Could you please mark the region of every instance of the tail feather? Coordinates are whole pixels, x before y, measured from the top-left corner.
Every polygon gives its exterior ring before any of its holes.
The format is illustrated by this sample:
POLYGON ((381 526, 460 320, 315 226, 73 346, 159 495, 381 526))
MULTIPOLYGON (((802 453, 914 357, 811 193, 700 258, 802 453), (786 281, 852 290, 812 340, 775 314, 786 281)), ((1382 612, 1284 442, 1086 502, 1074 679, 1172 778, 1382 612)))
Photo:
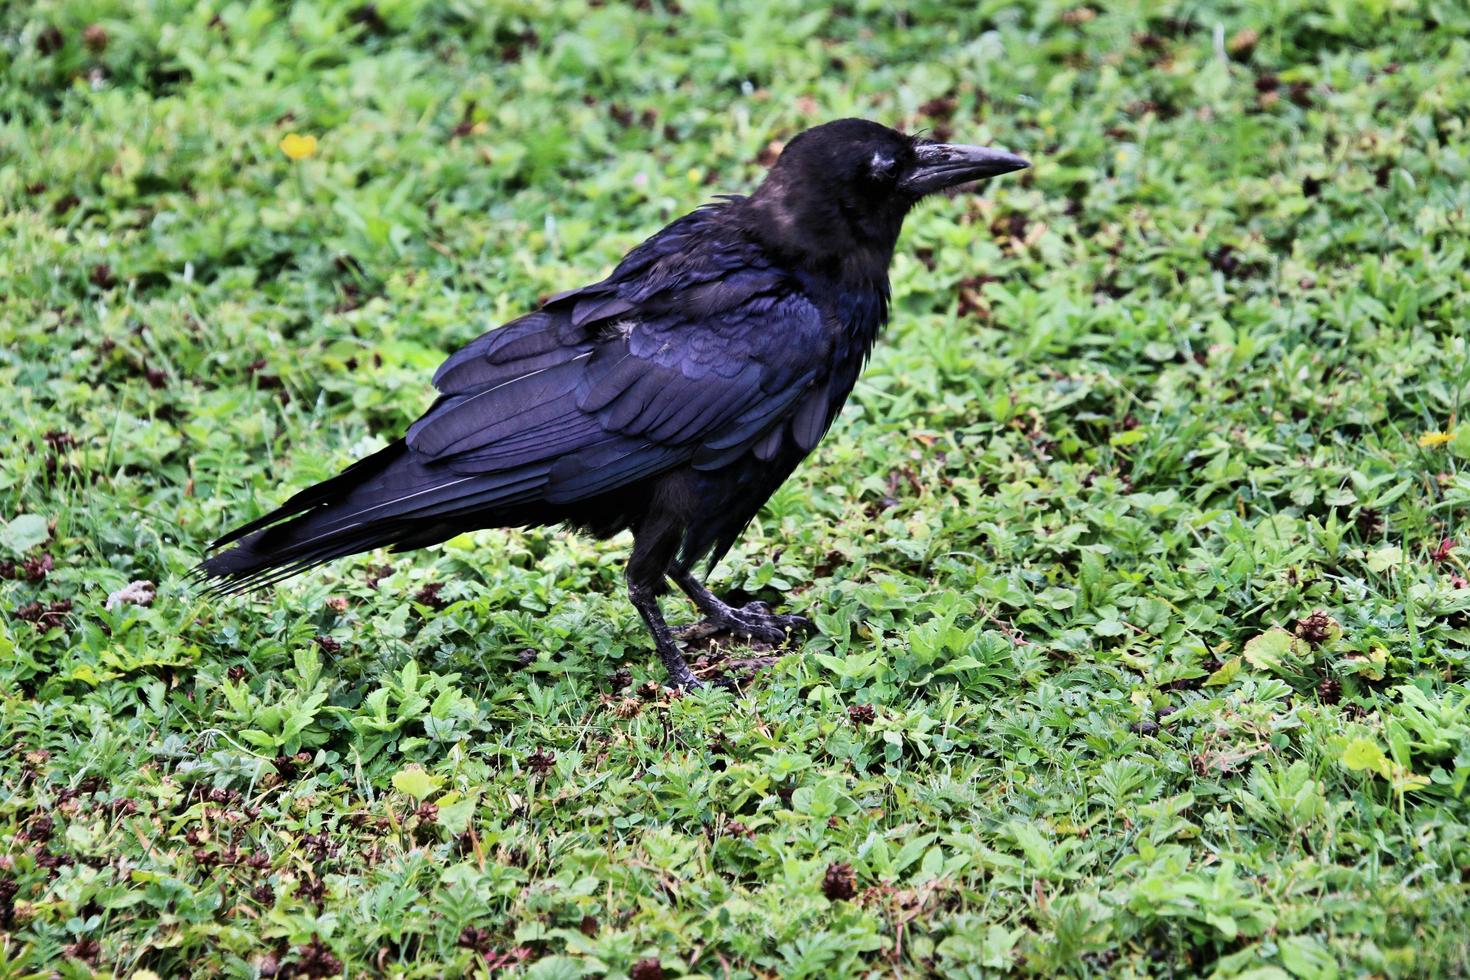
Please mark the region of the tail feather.
POLYGON ((196 577, 209 583, 208 592, 219 595, 236 594, 259 590, 333 559, 394 544, 397 536, 407 536, 405 528, 393 529, 383 527, 365 528, 354 534, 334 535, 306 545, 294 539, 309 528, 310 519, 307 515, 282 525, 257 531, 238 541, 234 547, 205 559, 194 569, 196 577))
MULTIPOLYGON (((237 594, 261 589, 334 559, 387 546, 422 546, 449 538, 463 528, 443 519, 445 507, 455 500, 442 500, 445 485, 468 482, 451 472, 429 472, 400 439, 379 452, 355 463, 336 476, 296 494, 279 508, 228 533, 213 544, 211 550, 227 548, 200 561, 191 576, 206 584, 209 594, 237 594), (421 506, 424 499, 439 500, 439 508, 421 506)), ((483 488, 464 487, 464 493, 480 500, 487 496, 483 488)))
POLYGON ((209 550, 216 550, 293 516, 342 499, 365 481, 380 474, 407 453, 406 441, 399 439, 383 449, 352 464, 336 476, 297 493, 276 509, 235 529, 211 543, 209 550))
POLYGON ((218 595, 258 590, 333 559, 382 547, 417 548, 441 542, 466 529, 525 522, 526 509, 544 498, 550 464, 542 462, 467 475, 420 456, 401 440, 350 466, 338 475, 296 494, 279 508, 224 535, 210 548, 230 547, 203 560, 192 573, 218 595))

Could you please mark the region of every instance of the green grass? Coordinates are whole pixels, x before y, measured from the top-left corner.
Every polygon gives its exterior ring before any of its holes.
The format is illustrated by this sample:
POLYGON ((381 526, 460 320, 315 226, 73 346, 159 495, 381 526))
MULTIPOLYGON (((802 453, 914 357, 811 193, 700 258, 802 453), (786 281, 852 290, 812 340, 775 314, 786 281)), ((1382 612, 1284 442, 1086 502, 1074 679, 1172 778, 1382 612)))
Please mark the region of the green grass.
POLYGON ((688 976, 1465 975, 1470 961, 1470 534, 1470 353, 1467 349, 1470 21, 1463 3, 1335 0, 1062 5, 841 3, 608 3, 379 0, 375 7, 210 0, 39 0, 0 8, 0 419, 0 572, 0 976, 161 975, 447 975, 479 969, 543 978, 688 976), (788 601, 823 632, 743 688, 672 699, 639 688, 662 676, 619 580, 626 541, 597 544, 554 531, 476 533, 424 554, 344 560, 253 600, 201 600, 182 581, 207 540, 397 435, 430 402, 429 374, 446 352, 550 293, 591 281, 641 238, 715 193, 753 187, 769 142, 849 113, 1023 151, 1035 169, 915 212, 893 265, 894 320, 842 420, 713 577, 717 588, 788 601), (317 154, 294 163, 278 147, 288 132, 317 136, 317 154), (152 604, 105 603, 132 580, 157 583, 152 604))

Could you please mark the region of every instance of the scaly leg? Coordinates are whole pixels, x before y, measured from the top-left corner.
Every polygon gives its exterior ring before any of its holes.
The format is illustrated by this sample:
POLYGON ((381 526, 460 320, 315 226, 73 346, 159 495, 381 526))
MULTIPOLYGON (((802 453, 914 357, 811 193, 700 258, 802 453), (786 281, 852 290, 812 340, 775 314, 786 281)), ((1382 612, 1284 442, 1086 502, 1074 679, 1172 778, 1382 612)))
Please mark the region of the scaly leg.
POLYGON ((688 666, 660 609, 658 597, 664 586, 664 573, 678 539, 665 529, 649 529, 645 534, 635 533, 635 544, 626 569, 630 601, 641 616, 654 641, 656 650, 665 667, 672 685, 689 691, 703 686, 688 666))
POLYGON ((671 684, 675 687, 691 690, 699 688, 703 685, 693 674, 679 649, 671 630, 663 618, 656 595, 644 586, 629 583, 630 600, 642 617, 655 643, 656 650, 667 671, 671 684))

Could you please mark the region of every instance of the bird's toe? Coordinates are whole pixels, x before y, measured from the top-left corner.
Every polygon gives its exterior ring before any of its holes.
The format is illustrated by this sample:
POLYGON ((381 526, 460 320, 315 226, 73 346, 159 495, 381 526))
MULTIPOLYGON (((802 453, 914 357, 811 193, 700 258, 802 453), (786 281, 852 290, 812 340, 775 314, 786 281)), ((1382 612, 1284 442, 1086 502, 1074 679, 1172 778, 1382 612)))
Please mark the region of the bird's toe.
POLYGON ((792 633, 807 634, 814 634, 818 631, 815 623, 807 617, 792 614, 778 617, 782 622, 783 628, 792 633))
POLYGON ((809 633, 815 630, 814 624, 805 617, 788 614, 773 614, 764 603, 753 602, 736 611, 732 631, 772 645, 783 643, 794 635, 809 633))
POLYGON ((706 685, 691 672, 687 670, 681 673, 670 673, 670 684, 673 690, 689 693, 703 688, 706 685))
POLYGON ((732 608, 717 618, 711 618, 674 630, 674 636, 684 644, 696 644, 718 637, 734 637, 773 646, 784 645, 794 636, 817 632, 812 621, 803 616, 772 613, 764 602, 751 602, 742 607, 732 608))

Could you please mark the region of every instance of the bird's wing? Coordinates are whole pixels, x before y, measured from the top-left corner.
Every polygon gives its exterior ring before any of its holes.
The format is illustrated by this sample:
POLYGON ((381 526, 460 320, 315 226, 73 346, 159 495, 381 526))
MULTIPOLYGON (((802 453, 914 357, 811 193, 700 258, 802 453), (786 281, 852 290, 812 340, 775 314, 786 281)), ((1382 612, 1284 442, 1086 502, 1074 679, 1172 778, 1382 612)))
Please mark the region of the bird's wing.
POLYGON ((414 546, 442 539, 464 518, 519 514, 518 508, 575 503, 680 465, 716 470, 748 453, 769 460, 784 446, 813 447, 831 420, 834 350, 842 335, 791 280, 741 241, 710 240, 696 211, 632 251, 606 281, 551 299, 538 311, 485 334, 450 357, 434 377, 442 395, 403 439, 226 536, 216 546, 240 542, 202 567, 205 574, 228 576, 240 587, 249 587, 341 555, 383 544, 414 546))
POLYGON ((553 299, 541 310, 487 334, 452 356, 434 377, 442 397, 407 433, 407 446, 428 470, 447 476, 424 494, 423 507, 436 513, 536 499, 568 504, 680 465, 716 469, 751 451, 770 459, 786 436, 809 450, 830 422, 825 386, 833 339, 818 310, 785 276, 749 262, 731 269, 729 259, 692 265, 659 260, 589 288, 553 299))

